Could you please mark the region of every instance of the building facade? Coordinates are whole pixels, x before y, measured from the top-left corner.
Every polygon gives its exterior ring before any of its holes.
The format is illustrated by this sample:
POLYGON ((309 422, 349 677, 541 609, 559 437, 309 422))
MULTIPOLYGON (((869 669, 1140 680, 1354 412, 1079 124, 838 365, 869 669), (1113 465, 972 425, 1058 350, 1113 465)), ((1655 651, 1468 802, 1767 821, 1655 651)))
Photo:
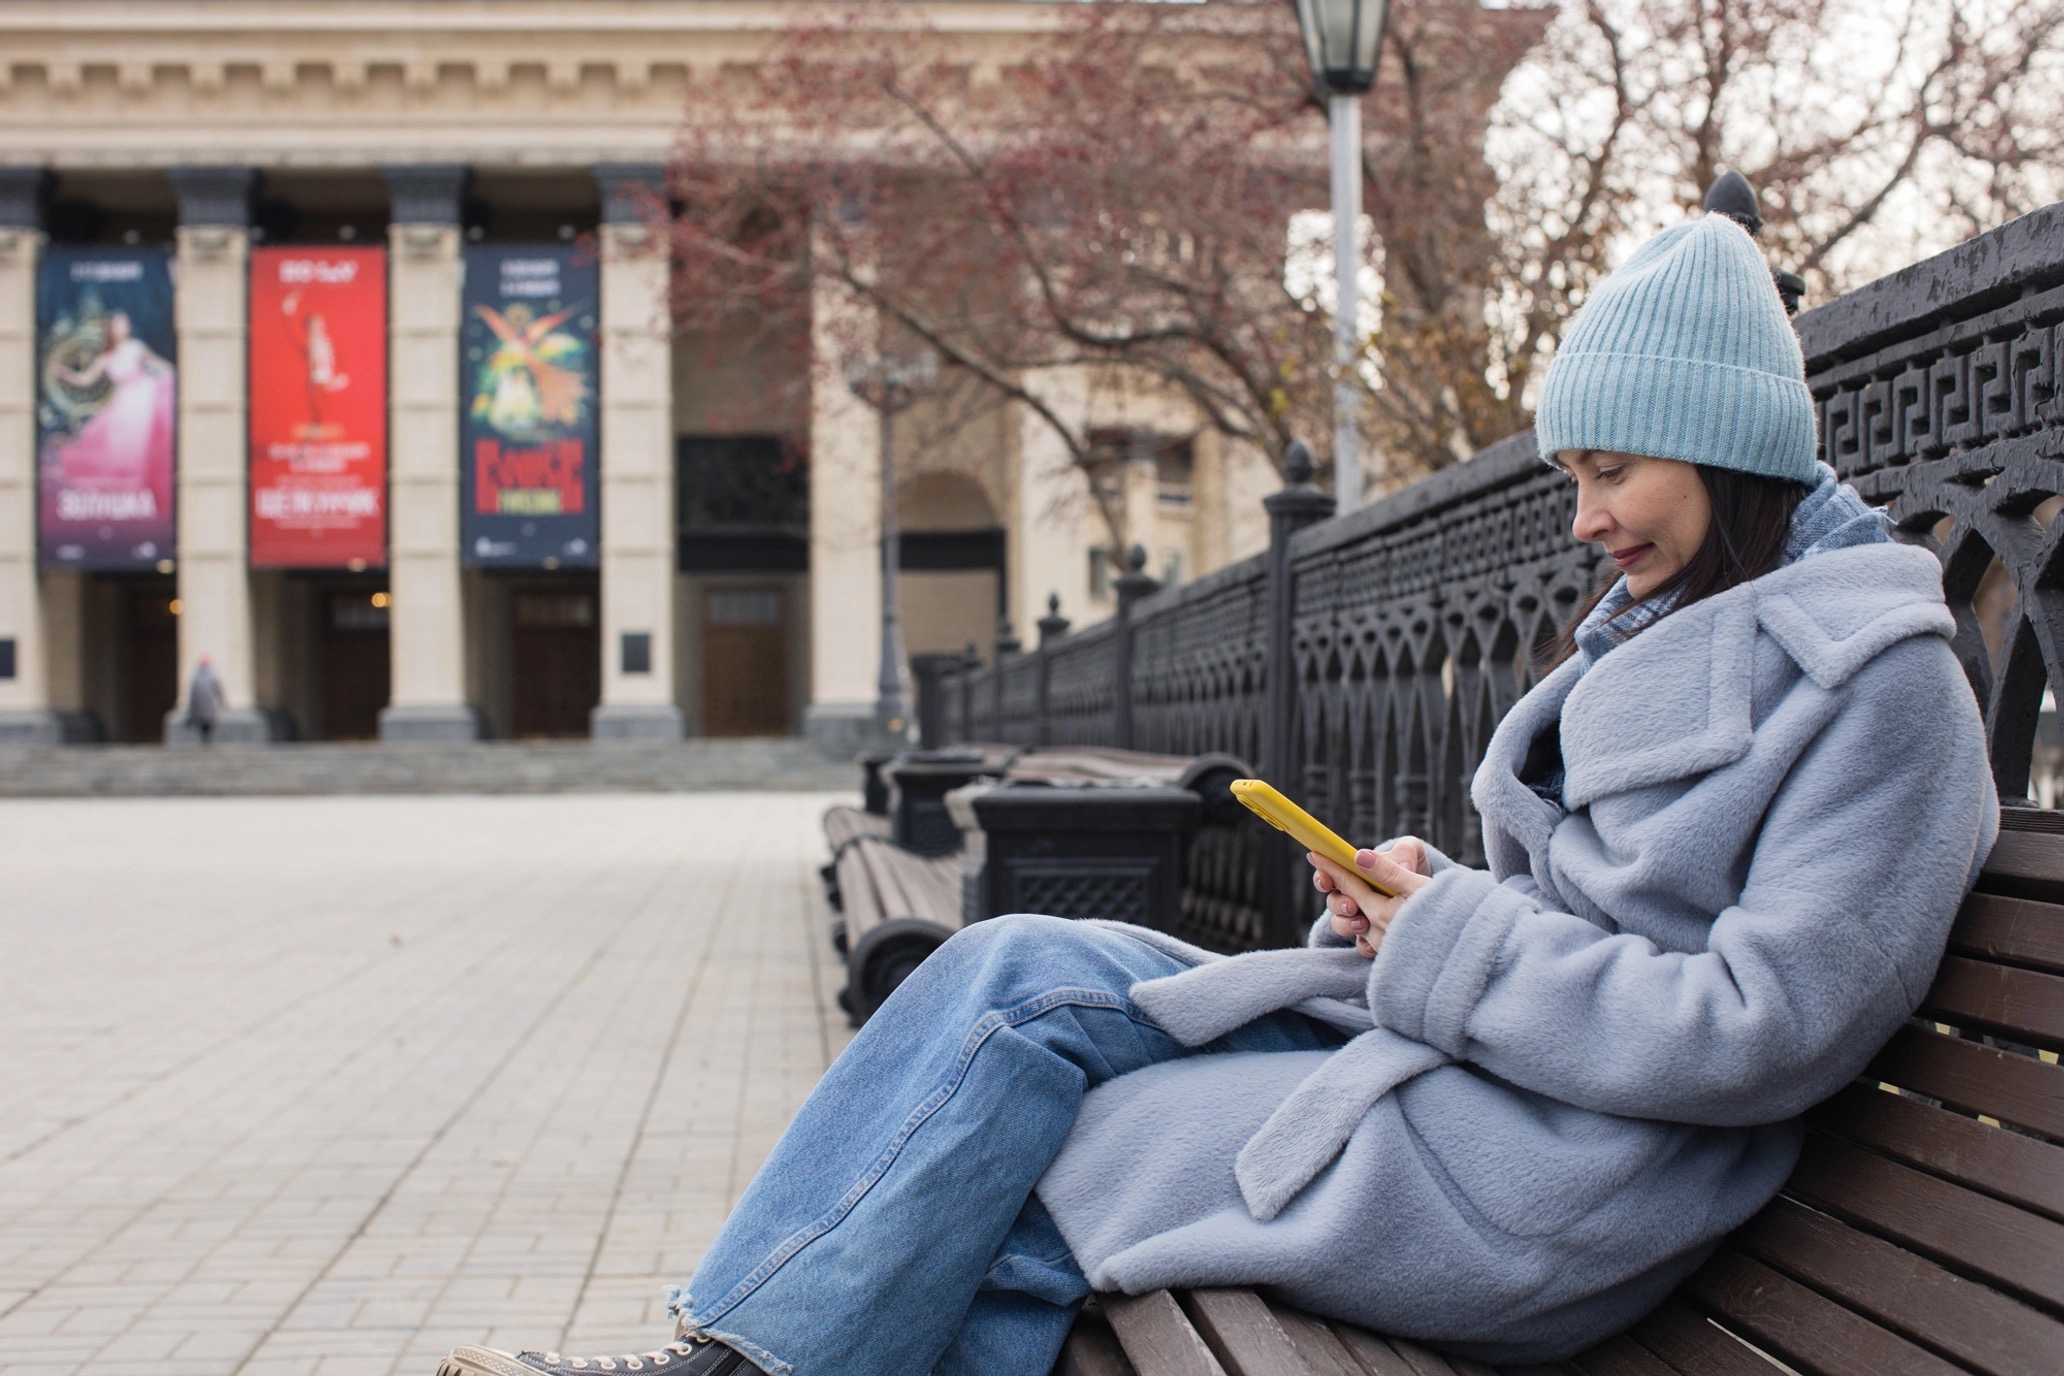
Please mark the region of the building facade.
MULTIPOLYGON (((628 0, 302 4, 239 0, 18 0, 0 13, 0 739, 174 741, 191 733, 185 689, 205 656, 224 690, 216 738, 247 741, 811 733, 857 739, 873 710, 879 655, 880 444, 874 415, 843 389, 769 386, 780 361, 740 339, 680 339, 670 327, 665 251, 646 220, 690 91, 760 57, 810 5, 628 0)), ((1008 410, 897 472, 902 626, 908 652, 991 647, 1001 617, 1028 629, 1057 594, 1064 615, 1093 620, 1109 608, 1101 536, 1078 469, 1039 423, 1008 410)), ((1204 433, 1181 405, 1064 375, 1046 380, 1064 407, 1107 439, 1129 526, 1162 577, 1192 577, 1260 547, 1267 462, 1204 433)), ((973 68, 1005 66, 1069 7, 1032 2, 927 4, 925 26, 973 68)))

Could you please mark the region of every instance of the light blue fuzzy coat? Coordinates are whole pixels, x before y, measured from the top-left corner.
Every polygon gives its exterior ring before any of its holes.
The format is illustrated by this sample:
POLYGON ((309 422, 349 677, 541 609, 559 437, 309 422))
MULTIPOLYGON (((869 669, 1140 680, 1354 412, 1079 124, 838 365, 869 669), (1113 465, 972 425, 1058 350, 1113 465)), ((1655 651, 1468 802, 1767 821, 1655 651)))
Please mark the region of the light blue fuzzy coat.
POLYGON ((1204 1054, 1129 1074, 1094 1090, 1039 1192, 1094 1287, 1138 1293, 1162 1286, 1259 1284, 1308 1309, 1494 1360, 1549 1360, 1581 1349, 1633 1323, 1773 1195, 1792 1167, 1802 1138, 1796 1116, 1852 1079, 1928 988, 1954 913, 1997 836, 1997 803, 1975 700, 1952 653, 1937 561, 1923 549, 1879 543, 1822 552, 1672 614, 1590 665, 1572 658, 1521 699, 1496 730, 1471 792, 1483 820, 1489 873, 1436 858, 1433 881, 1404 903, 1374 962, 1323 946, 1222 959, 1131 927, 1199 968, 1134 988, 1134 997, 1161 1026, 1195 1047, 1270 1010, 1294 1006, 1358 1035, 1335 1053, 1204 1054), (1517 777, 1531 741, 1560 718, 1566 812, 1517 777))

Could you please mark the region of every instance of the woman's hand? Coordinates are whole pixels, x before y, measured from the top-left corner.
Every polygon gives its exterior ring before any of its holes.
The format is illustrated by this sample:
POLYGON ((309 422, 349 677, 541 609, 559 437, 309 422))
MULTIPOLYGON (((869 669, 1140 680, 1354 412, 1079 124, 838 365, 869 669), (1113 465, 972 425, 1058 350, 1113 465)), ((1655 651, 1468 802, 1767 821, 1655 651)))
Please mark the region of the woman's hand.
POLYGON ((1314 868, 1314 886, 1326 895, 1332 929, 1343 937, 1354 937, 1357 952, 1372 959, 1403 900, 1428 882, 1429 863, 1423 844, 1415 837, 1401 838, 1387 854, 1368 849, 1357 851, 1355 873, 1316 852, 1307 852, 1307 858, 1314 868), (1372 886, 1371 880, 1399 895, 1389 898, 1372 886))

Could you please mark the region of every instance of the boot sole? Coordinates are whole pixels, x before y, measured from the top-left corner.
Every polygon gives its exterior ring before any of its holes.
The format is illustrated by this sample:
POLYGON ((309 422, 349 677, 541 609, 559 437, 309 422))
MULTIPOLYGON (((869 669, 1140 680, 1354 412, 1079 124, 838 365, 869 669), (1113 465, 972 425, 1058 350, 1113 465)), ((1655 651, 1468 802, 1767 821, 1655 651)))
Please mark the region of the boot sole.
POLYGON ((540 1376, 534 1369, 506 1358, 493 1350, 467 1346, 455 1349, 442 1359, 436 1376, 540 1376))

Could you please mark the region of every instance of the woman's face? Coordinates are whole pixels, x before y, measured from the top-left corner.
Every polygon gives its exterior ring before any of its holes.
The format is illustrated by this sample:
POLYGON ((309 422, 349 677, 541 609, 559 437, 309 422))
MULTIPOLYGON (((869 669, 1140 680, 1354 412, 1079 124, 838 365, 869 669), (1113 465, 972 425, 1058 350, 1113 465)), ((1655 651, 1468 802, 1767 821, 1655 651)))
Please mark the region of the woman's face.
POLYGON ((1578 486, 1578 510, 1571 530, 1579 541, 1597 544, 1627 578, 1629 592, 1637 599, 1648 596, 1682 569, 1704 541, 1711 519, 1711 504, 1705 485, 1692 463, 1611 451, 1561 451, 1556 462, 1578 486))
POLYGON ((132 334, 131 322, 126 313, 118 311, 111 314, 108 321, 108 332, 111 343, 125 342, 132 334))

